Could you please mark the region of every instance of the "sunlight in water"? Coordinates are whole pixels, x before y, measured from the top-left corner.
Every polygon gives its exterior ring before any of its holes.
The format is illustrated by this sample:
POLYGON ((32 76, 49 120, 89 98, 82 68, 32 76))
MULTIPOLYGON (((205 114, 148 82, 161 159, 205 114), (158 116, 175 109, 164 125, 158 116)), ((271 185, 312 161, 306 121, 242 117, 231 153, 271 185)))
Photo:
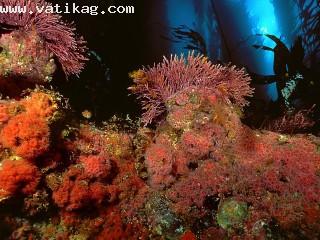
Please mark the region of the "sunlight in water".
MULTIPOLYGON (((172 1, 168 0, 170 1, 167 1, 167 17, 168 25, 171 27, 177 27, 181 25, 185 25, 191 28, 193 28, 196 20, 196 14, 195 9, 193 3, 193 1, 178 0, 172 1)), ((184 52, 186 51, 184 48, 185 44, 184 42, 180 42, 171 45, 171 52, 179 54, 184 52)))
MULTIPOLYGON (((291 17, 296 10, 295 8, 289 9, 285 7, 283 0, 276 1, 272 0, 246 0, 204 1, 200 3, 193 0, 171 0, 167 0, 166 3, 167 20, 170 27, 176 27, 181 25, 185 25, 199 32, 205 40, 208 47, 212 41, 220 41, 222 38, 231 52, 231 59, 228 61, 232 61, 236 64, 249 67, 250 70, 263 75, 270 75, 274 74, 273 69, 274 56, 273 52, 254 49, 252 44, 262 45, 273 48, 276 44, 271 40, 264 36, 257 36, 257 34, 271 34, 280 38, 289 48, 294 40, 294 30, 289 26, 294 26, 297 20, 291 17), (212 28, 208 30, 208 25, 203 23, 203 16, 199 17, 200 14, 205 15, 204 9, 208 9, 213 1, 216 6, 217 12, 219 18, 218 22, 212 8, 212 20, 216 22, 221 24, 217 29, 222 28, 224 36, 221 36, 221 31, 212 33, 212 28), (209 38, 208 35, 215 34, 209 38)), ((179 41, 171 44, 171 53, 177 53, 186 52, 186 42, 179 41)), ((274 84, 265 87, 268 98, 275 100, 277 97, 274 84)), ((286 2, 291 6, 295 5, 292 0, 286 2)))

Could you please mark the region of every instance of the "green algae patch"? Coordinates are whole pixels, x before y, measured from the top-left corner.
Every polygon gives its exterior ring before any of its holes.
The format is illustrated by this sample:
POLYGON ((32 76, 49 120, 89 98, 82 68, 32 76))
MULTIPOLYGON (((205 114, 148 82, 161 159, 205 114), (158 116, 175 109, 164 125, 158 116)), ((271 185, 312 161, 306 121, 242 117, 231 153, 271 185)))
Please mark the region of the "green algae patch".
POLYGON ((247 218, 248 214, 248 208, 247 204, 243 202, 239 202, 233 199, 228 199, 220 204, 219 209, 217 215, 217 222, 219 226, 226 230, 229 230, 233 228, 237 228, 241 226, 243 221, 247 218))

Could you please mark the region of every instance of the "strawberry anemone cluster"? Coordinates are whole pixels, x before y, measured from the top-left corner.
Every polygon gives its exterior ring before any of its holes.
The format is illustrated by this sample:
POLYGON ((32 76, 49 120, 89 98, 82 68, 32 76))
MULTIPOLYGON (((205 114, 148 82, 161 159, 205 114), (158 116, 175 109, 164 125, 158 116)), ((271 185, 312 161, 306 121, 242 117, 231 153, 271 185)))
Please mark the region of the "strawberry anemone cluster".
MULTIPOLYGON (((289 239, 315 239, 320 237, 320 213, 319 209, 320 185, 319 171, 320 167, 319 138, 308 135, 287 135, 270 131, 250 129, 241 122, 241 103, 250 93, 248 86, 238 89, 242 94, 238 101, 228 95, 233 91, 225 92, 219 81, 221 72, 214 77, 217 81, 215 89, 208 87, 199 79, 194 83, 190 83, 188 79, 198 79, 188 70, 207 66, 204 57, 198 57, 203 60, 190 66, 191 59, 178 61, 178 57, 151 68, 141 70, 133 74, 135 81, 132 90, 142 98, 145 107, 147 119, 154 119, 155 106, 161 106, 166 112, 151 138, 146 143, 140 169, 144 172, 143 177, 149 187, 145 203, 138 206, 137 213, 144 212, 144 216, 152 234, 170 239, 222 239, 226 238, 245 239, 265 239, 269 237, 289 239), (167 75, 175 71, 176 75, 167 75)), ((136 196, 137 202, 140 196, 136 196)))
POLYGON ((28 195, 34 193, 39 182, 41 174, 37 166, 37 162, 40 157, 49 151, 51 142, 50 141, 51 131, 50 124, 55 121, 58 111, 58 103, 53 93, 45 92, 40 90, 36 90, 26 97, 19 101, 3 100, 0 104, 1 113, 0 132, 1 155, 0 166, 0 195, 3 200, 16 194, 28 195))
MULTIPOLYGON (((231 237, 242 239, 264 239, 270 236, 277 238, 289 238, 297 234, 301 238, 311 239, 319 237, 320 217, 319 205, 320 189, 320 178, 318 173, 320 168, 319 140, 315 137, 303 135, 285 135, 273 132, 253 130, 242 124, 239 115, 239 108, 231 103, 227 103, 214 93, 193 87, 182 90, 169 98, 165 105, 168 110, 166 118, 157 128, 151 141, 147 141, 142 162, 145 175, 141 174, 144 178, 148 186, 144 203, 131 208, 138 214, 144 213, 141 221, 148 225, 153 236, 160 236, 170 239, 221 239, 231 237)), ((135 196, 136 202, 141 201, 139 194, 135 196)))
MULTIPOLYGON (((67 167, 62 172, 56 171, 51 173, 46 176, 46 184, 52 192, 52 199, 59 210, 60 224, 68 229, 70 237, 74 234, 71 229, 76 227, 81 232, 81 236, 91 237, 94 236, 98 239, 103 239, 107 233, 110 239, 120 239, 130 235, 137 235, 137 239, 147 229, 137 222, 126 224, 126 214, 120 210, 128 208, 128 203, 132 201, 139 190, 145 186, 143 180, 139 178, 135 170, 135 162, 133 156, 132 136, 124 132, 99 129, 93 126, 81 125, 75 132, 74 138, 66 138, 64 144, 68 153, 71 158, 67 167)), ((58 231, 59 224, 56 229, 58 231)))

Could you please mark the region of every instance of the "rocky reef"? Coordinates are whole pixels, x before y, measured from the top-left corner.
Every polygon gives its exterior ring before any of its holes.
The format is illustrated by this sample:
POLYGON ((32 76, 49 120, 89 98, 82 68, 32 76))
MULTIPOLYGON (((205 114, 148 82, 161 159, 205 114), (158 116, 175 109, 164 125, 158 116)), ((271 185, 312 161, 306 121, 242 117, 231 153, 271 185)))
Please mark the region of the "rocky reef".
MULTIPOLYGON (((140 121, 136 122, 113 119, 100 126, 74 117, 67 100, 62 95, 48 87, 55 71, 61 65, 66 75, 79 73, 86 58, 84 52, 84 42, 75 37, 74 29, 63 23, 57 26, 68 32, 66 41, 73 39, 63 52, 56 51, 52 41, 45 42, 51 35, 45 35, 39 29, 40 20, 49 16, 37 16, 37 21, 25 20, 17 25, 6 16, 0 15, 0 22, 12 26, 13 30, 3 33, 0 38, 0 68, 1 92, 9 98, 0 99, 0 239, 162 239, 201 240, 212 239, 320 239, 320 138, 305 134, 288 135, 277 132, 249 128, 241 122, 243 107, 248 104, 253 91, 249 85, 250 79, 243 70, 229 65, 224 66, 211 63, 206 57, 192 53, 185 57, 172 57, 155 66, 141 69, 130 74, 133 79, 133 84, 130 89, 141 103, 144 113, 140 121)), ((46 24, 60 22, 59 16, 50 16, 46 24)), ((20 3, 32 7, 32 1, 6 1, 12 4, 20 3)), ((56 33, 57 25, 52 32, 56 33)))

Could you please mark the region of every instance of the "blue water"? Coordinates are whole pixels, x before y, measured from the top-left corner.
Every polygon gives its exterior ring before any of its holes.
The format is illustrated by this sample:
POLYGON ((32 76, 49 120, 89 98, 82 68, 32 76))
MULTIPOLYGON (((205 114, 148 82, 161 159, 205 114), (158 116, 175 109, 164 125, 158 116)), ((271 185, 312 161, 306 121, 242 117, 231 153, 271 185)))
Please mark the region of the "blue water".
MULTIPOLYGON (((273 75, 273 53, 269 51, 258 50, 252 47, 253 44, 264 45, 273 48, 276 44, 266 37, 260 36, 256 36, 256 34, 271 34, 276 36, 282 40, 289 48, 298 34, 297 26, 299 22, 298 17, 298 8, 293 0, 205 0, 201 1, 191 0, 166 0, 166 6, 167 24, 171 27, 176 27, 181 25, 185 25, 201 34, 205 40, 208 50, 209 57, 214 60, 231 61, 240 66, 245 66, 256 73, 264 75, 273 75)), ((261 87, 265 89, 261 91, 263 98, 271 100, 276 100, 277 96, 275 84, 261 87)), ((186 42, 180 42, 171 44, 171 52, 178 54, 188 52, 184 47, 186 42)))

